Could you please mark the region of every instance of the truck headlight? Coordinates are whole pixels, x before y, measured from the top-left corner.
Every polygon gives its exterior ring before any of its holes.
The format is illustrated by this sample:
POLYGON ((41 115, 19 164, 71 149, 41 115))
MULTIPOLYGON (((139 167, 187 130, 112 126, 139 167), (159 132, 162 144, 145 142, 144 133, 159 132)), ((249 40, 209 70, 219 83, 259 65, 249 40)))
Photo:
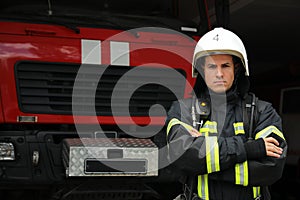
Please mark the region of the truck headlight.
POLYGON ((15 152, 14 147, 12 143, 2 142, 0 142, 0 160, 15 160, 15 152))

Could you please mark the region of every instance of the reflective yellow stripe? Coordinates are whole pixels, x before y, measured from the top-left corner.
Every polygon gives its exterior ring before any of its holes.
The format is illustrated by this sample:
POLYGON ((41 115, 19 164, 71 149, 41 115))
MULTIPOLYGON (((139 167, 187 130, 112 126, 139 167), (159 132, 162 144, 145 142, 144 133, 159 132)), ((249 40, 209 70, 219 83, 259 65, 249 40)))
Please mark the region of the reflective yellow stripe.
POLYGON ((204 134, 208 132, 213 134, 216 133, 217 133, 217 123, 214 121, 206 121, 204 125, 202 125, 204 126, 200 128, 200 133, 203 133, 204 134))
POLYGON ((209 196, 208 183, 208 174, 204 174, 206 175, 202 175, 198 176, 198 195, 201 199, 205 200, 209 200, 209 196))
POLYGON ((253 187, 253 198, 256 198, 261 195, 260 186, 256 187, 253 187))
MULTIPOLYGON (((200 128, 200 132, 204 137, 205 135, 206 158, 207 169, 207 173, 211 173, 213 172, 220 171, 219 154, 218 136, 210 136, 212 133, 213 135, 217 134, 217 123, 213 121, 206 121, 206 123, 200 128)), ((202 175, 198 176, 198 195, 201 199, 208 200, 209 200, 208 176, 208 174, 204 174, 206 175, 202 175)))
MULTIPOLYGON (((235 167, 235 184, 240 185, 247 186, 248 184, 248 167, 248 163, 246 160, 245 162, 236 164, 235 167)), ((244 126, 243 122, 238 122, 233 124, 234 127, 235 135, 241 134, 245 134, 244 127, 244 126)))
POLYGON ((217 133, 217 123, 214 121, 208 121, 204 124, 207 125, 208 129, 209 127, 209 132, 212 133, 217 133))
MULTIPOLYGON (((282 132, 276 127, 272 125, 273 126, 269 126, 265 128, 256 134, 255 139, 261 138, 265 138, 266 137, 272 133, 276 134, 277 135, 283 139, 285 140, 285 139, 282 132)), ((261 187, 259 186, 257 187, 253 187, 253 197, 256 198, 260 196, 261 194, 261 187)))
POLYGON ((256 134, 255 139, 261 138, 265 138, 266 137, 272 133, 276 134, 277 135, 280 137, 285 140, 285 139, 282 132, 279 129, 272 125, 273 126, 269 126, 262 130, 256 134))
MULTIPOLYGON (((235 166, 235 184, 240 185, 247 186, 249 181, 248 162, 246 161, 238 165, 237 163, 235 166)), ((284 139, 283 134, 274 126, 270 126, 257 133, 255 139, 257 139, 261 137, 265 137, 272 133, 273 132, 278 135, 284 139)), ((233 124, 235 132, 235 135, 240 134, 245 134, 244 128, 243 126, 243 122, 238 122, 233 124)), ((260 191, 260 187, 259 186, 257 187, 253 187, 253 197, 256 198, 261 195, 260 191)))
POLYGON ((235 135, 240 134, 245 134, 244 127, 243 126, 243 122, 238 122, 233 124, 235 133, 235 135))
POLYGON ((235 167, 235 182, 236 184, 240 184, 240 164, 236 164, 235 167))
POLYGON ((218 138, 215 136, 205 136, 206 152, 206 156, 207 172, 210 173, 218 171, 220 171, 219 156, 219 151, 218 138))
POLYGON ((214 120, 213 122, 211 121, 206 121, 204 125, 202 125, 204 126, 200 128, 199 132, 200 132, 202 136, 209 136, 211 134, 217 134, 217 124, 214 120))
POLYGON ((168 136, 170 129, 173 127, 171 126, 177 125, 181 125, 189 131, 193 129, 194 128, 190 125, 180 121, 176 118, 173 118, 173 120, 172 118, 168 124, 167 129, 167 134, 168 136))
POLYGON ((248 184, 248 162, 246 161, 240 164, 236 164, 235 167, 235 184, 240 185, 247 186, 248 184))
POLYGON ((200 132, 202 136, 208 136, 209 134, 209 129, 207 128, 200 128, 200 132))

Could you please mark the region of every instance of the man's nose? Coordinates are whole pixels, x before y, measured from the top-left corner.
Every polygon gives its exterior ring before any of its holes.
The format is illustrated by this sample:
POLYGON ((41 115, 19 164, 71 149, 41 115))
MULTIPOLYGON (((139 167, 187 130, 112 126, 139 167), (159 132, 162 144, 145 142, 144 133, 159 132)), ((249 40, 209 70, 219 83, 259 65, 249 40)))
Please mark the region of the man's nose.
POLYGON ((223 75, 223 71, 222 67, 218 66, 216 69, 216 76, 218 77, 222 77, 223 75))

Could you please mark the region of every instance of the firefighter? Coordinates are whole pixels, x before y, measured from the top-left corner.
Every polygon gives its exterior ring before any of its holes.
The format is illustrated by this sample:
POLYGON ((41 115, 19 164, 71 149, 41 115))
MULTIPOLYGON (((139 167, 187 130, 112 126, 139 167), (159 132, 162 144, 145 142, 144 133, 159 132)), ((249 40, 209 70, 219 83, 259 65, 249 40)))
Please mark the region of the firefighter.
POLYGON ((198 42, 194 51, 193 64, 193 70, 198 74, 191 98, 184 99, 173 102, 166 120, 167 137, 170 161, 181 174, 184 185, 184 193, 175 199, 231 200, 270 199, 269 186, 281 178, 286 157, 287 149, 287 144, 283 135, 281 119, 270 103, 257 99, 254 94, 249 93, 249 74, 246 51, 242 41, 236 34, 223 28, 215 28, 204 35, 198 42))

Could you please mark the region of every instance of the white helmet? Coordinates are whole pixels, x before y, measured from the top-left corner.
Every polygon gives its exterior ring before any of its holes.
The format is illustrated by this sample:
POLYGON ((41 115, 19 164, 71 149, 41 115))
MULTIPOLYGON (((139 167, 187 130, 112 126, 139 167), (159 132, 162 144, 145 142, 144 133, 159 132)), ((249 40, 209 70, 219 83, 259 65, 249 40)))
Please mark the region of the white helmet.
POLYGON ((246 72, 245 73, 246 76, 249 76, 248 64, 246 51, 242 41, 241 40, 236 34, 230 31, 223 28, 215 28, 207 33, 201 37, 196 46, 194 51, 193 60, 193 76, 196 77, 197 73, 195 69, 196 61, 201 57, 214 54, 227 54, 236 56, 241 59, 242 62, 246 72))

